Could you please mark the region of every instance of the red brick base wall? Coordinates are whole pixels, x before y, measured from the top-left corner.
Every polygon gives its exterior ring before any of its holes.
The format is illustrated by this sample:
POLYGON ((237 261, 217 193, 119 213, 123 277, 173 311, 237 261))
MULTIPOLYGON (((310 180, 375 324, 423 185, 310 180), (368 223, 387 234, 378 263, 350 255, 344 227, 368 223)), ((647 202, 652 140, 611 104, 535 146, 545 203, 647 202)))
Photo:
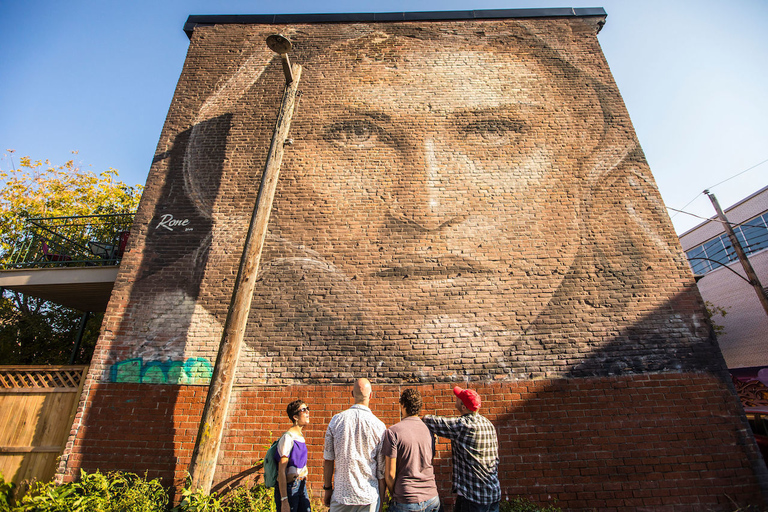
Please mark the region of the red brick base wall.
MULTIPOLYGON (((498 428, 501 455, 500 476, 504 497, 523 495, 541 502, 555 499, 564 510, 735 510, 737 505, 764 504, 761 488, 767 474, 733 394, 725 383, 707 374, 657 374, 608 378, 526 381, 475 386, 484 398, 481 410, 498 428)), ((181 484, 188 468, 207 387, 108 383, 93 385, 88 409, 84 414, 66 465, 65 479, 73 479, 81 468, 89 471, 121 469, 163 478, 167 484, 181 484)), ((314 496, 321 496, 323 435, 329 419, 352 403, 349 386, 311 385, 290 387, 239 388, 235 391, 215 480, 218 490, 258 477, 252 464, 261 458, 269 442, 289 426, 284 407, 291 399, 302 398, 311 406, 312 424, 304 430, 310 450, 310 486, 314 496)), ((389 426, 399 420, 398 396, 403 386, 375 386, 371 409, 389 426)), ((419 386, 424 398, 424 413, 454 414, 449 384, 419 386)), ((440 440, 435 461, 441 497, 450 503, 450 444, 440 440)))

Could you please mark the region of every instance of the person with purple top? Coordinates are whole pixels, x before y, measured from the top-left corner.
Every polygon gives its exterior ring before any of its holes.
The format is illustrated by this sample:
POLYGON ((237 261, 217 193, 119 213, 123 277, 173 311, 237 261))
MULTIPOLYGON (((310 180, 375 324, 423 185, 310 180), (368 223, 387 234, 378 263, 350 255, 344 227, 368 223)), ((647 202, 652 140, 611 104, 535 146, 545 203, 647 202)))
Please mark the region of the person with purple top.
POLYGON ((433 452, 433 439, 429 430, 419 417, 423 401, 418 391, 410 388, 402 391, 399 402, 403 419, 386 431, 383 438, 382 452, 385 457, 385 481, 392 499, 388 512, 436 512, 441 508, 432 464, 433 452))
POLYGON ((278 441, 276 455, 278 466, 277 483, 274 496, 277 512, 311 512, 311 507, 306 486, 308 450, 302 432, 303 427, 310 423, 309 408, 302 400, 294 400, 287 407, 286 412, 293 425, 278 441))

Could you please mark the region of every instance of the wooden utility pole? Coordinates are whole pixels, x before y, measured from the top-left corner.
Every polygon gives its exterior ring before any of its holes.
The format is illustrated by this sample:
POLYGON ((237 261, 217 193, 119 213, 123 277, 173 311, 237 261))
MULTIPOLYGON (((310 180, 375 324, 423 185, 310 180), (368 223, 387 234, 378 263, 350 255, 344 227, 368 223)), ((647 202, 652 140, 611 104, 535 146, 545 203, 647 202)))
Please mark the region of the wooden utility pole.
POLYGON ((286 143, 295 104, 302 66, 289 64, 287 53, 290 49, 290 42, 280 36, 269 36, 268 43, 271 49, 276 39, 286 78, 286 84, 278 117, 246 239, 216 360, 189 470, 192 489, 210 492, 221 442, 224 425, 227 418, 230 398, 249 313, 263 246, 280 170, 284 147, 286 143))
POLYGON ((768 315, 768 298, 761 284, 757 275, 754 270, 734 232, 732 227, 721 208, 715 196, 705 189, 704 193, 708 195, 730 239, 731 243, 735 250, 750 283, 753 287, 767 315, 768 315))

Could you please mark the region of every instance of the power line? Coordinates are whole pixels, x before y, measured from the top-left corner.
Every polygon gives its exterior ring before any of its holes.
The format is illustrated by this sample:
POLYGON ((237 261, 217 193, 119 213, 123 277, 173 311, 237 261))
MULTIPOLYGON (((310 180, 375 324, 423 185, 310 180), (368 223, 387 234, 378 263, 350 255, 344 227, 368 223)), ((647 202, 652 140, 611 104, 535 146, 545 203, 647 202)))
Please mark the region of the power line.
POLYGON ((703 192, 698 193, 695 197, 679 210, 672 208, 667 206, 667 208, 672 210, 676 212, 675 214, 670 217, 673 218, 678 214, 676 213, 683 213, 704 219, 704 217, 699 217, 698 215, 692 214, 688 212, 683 211, 686 207, 693 203, 699 196, 703 194, 703 192))
POLYGON ((705 220, 713 220, 717 221, 717 219, 710 218, 704 217, 688 212, 685 211, 681 209, 677 209, 667 206, 666 207, 667 209, 676 212, 675 215, 678 213, 682 213, 690 216, 705 220))
MULTIPOLYGON (((720 222, 722 225, 725 222, 717 218, 711 217, 703 217, 692 213, 666 206, 667 209, 674 211, 677 213, 681 213, 704 220, 711 221, 720 222)), ((730 222, 729 220, 728 224, 732 226, 739 227, 766 228, 766 226, 759 225, 755 225, 744 223, 730 222)))
MULTIPOLYGON (((720 185, 745 173, 767 162, 768 162, 768 158, 762 161, 718 183, 707 188, 707 189, 711 189, 720 185)), ((683 213, 697 217, 699 216, 683 211, 683 210, 696 200, 699 196, 703 194, 703 191, 698 194, 690 201, 679 210, 667 206, 667 208, 676 212, 676 213, 670 217, 673 218, 679 213, 683 213)), ((704 220, 710 220, 709 218, 704 220)))
POLYGON ((718 186, 730 180, 739 176, 744 173, 757 167, 767 162, 768 162, 768 159, 766 159, 761 162, 752 166, 740 172, 735 175, 720 182, 710 187, 707 187, 710 189, 714 187, 718 186))

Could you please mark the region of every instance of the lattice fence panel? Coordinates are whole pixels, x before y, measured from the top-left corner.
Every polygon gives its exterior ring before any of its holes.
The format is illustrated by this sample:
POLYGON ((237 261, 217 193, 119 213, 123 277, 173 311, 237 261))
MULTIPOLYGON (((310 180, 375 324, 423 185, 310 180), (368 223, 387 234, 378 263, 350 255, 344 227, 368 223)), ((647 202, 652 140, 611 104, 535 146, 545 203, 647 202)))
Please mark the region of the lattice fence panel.
POLYGON ((28 368, 0 367, 0 389, 24 389, 37 388, 48 389, 52 388, 59 389, 78 389, 80 385, 81 381, 84 377, 83 368, 79 366, 77 367, 52 367, 28 368))

